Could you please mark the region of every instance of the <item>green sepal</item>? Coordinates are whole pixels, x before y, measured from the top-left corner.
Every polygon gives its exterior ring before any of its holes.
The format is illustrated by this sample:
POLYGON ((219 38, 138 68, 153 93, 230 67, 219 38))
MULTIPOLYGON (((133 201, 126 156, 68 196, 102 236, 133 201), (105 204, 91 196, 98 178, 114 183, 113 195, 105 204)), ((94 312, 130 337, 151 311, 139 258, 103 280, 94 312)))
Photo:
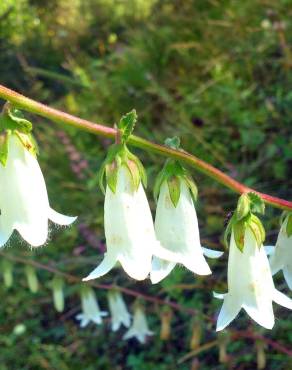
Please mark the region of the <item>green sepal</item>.
POLYGON ((256 193, 254 192, 249 192, 248 195, 250 202, 250 209, 252 213, 255 213, 264 214, 265 210, 265 204, 261 197, 256 193))
POLYGON ((192 178, 189 175, 185 175, 183 178, 188 186, 192 196, 193 199, 196 203, 198 196, 198 189, 196 184, 192 178))
POLYGON ((228 246, 229 237, 233 230, 235 242, 238 249, 242 252, 244 247, 244 237, 246 229, 249 227, 255 238, 256 243, 259 248, 262 246, 265 239, 265 230, 261 222, 258 217, 253 214, 249 211, 245 217, 238 219, 243 215, 237 209, 229 221, 224 234, 224 243, 227 248, 228 246))
POLYGON ((194 201, 196 201, 198 193, 197 187, 194 181, 186 169, 182 165, 178 160, 167 159, 163 168, 158 175, 155 182, 154 189, 154 197, 157 202, 161 187, 165 180, 167 182, 172 202, 175 207, 177 206, 180 196, 180 185, 180 181, 185 181, 188 188, 194 201))
POLYGON ((244 248, 244 239, 246 227, 246 223, 245 220, 242 220, 238 221, 233 224, 233 228, 234 238, 237 248, 242 252, 244 248))
POLYGON ((247 216, 250 211, 250 199, 248 193, 244 193, 239 197, 236 210, 236 217, 238 221, 243 219, 243 218, 247 216))
POLYGON ((10 131, 7 130, 1 133, 0 134, 0 163, 5 167, 7 162, 9 147, 8 142, 9 144, 9 141, 10 131))
POLYGON ((121 136, 121 141, 122 143, 126 143, 129 137, 132 133, 134 129, 137 119, 137 114, 135 109, 132 110, 132 111, 124 115, 120 120, 118 124, 118 128, 120 132, 121 136))
POLYGON ((292 236, 292 213, 289 213, 287 216, 286 232, 287 236, 290 237, 292 236))
POLYGON ((109 149, 108 154, 106 158, 101 167, 99 174, 99 184, 101 189, 105 194, 104 179, 113 193, 115 193, 117 184, 118 176, 118 172, 121 166, 125 166, 129 172, 131 177, 133 187, 133 191, 137 191, 139 187, 141 181, 146 188, 147 184, 147 178, 145 170, 141 162, 134 154, 130 152, 126 145, 127 144, 113 144, 109 149))
POLYGON ((232 227, 235 219, 235 215, 233 215, 228 222, 224 233, 223 242, 226 248, 228 249, 229 245, 229 238, 232 232, 232 227))
POLYGON ((10 103, 6 103, 3 109, 2 113, 0 117, 0 127, 1 131, 6 130, 13 130, 11 131, 17 130, 23 133, 27 134, 31 132, 32 128, 32 123, 26 119, 24 117, 21 111, 13 107, 10 103))
POLYGON ((248 220, 247 224, 250 229, 255 237, 258 248, 259 248, 262 246, 265 239, 265 230, 261 222, 258 217, 252 214, 251 215, 248 220))
POLYGON ((15 130, 14 133, 18 138, 21 143, 31 154, 35 156, 39 153, 38 148, 36 141, 31 133, 24 133, 17 130, 15 130))
POLYGON ((169 192, 170 198, 175 208, 177 206, 180 196, 180 190, 181 192, 180 185, 180 181, 179 177, 175 176, 174 176, 167 179, 167 183, 169 192))

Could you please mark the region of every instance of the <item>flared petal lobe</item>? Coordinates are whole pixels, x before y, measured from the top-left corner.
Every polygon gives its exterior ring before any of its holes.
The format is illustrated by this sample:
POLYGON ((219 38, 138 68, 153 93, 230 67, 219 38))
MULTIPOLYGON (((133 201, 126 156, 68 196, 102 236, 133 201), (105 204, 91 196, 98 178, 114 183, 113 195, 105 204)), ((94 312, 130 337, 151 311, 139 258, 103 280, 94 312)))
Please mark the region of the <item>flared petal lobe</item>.
POLYGON ((272 273, 274 276, 278 271, 283 270, 284 277, 290 290, 292 290, 292 235, 289 237, 286 230, 288 220, 288 216, 284 221, 282 225, 277 239, 276 246, 271 254, 269 262, 271 267, 272 273))

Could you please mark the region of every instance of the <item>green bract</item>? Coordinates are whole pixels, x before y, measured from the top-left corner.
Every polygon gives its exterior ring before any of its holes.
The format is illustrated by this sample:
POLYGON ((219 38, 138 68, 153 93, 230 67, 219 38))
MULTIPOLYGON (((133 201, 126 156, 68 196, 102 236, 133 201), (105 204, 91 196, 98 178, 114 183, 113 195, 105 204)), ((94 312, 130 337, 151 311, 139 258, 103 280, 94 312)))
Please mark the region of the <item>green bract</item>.
POLYGON ((8 103, 6 103, 0 116, 0 163, 4 166, 6 166, 8 156, 9 146, 9 136, 14 133, 18 138, 24 147, 34 155, 38 153, 37 145, 31 133, 32 129, 32 125, 31 122, 25 119, 22 114, 19 110, 13 107, 8 103))
POLYGON ((138 158, 134 154, 130 152, 125 143, 120 144, 115 144, 110 147, 106 158, 101 167, 99 175, 99 183, 102 190, 105 194, 104 181, 104 174, 106 177, 106 182, 109 187, 114 194, 116 192, 117 178, 119 169, 123 166, 127 168, 131 176, 133 189, 135 191, 137 191, 141 181, 146 188, 147 184, 147 179, 145 170, 142 164, 138 158))
POLYGON ((292 212, 286 211, 284 211, 281 217, 280 222, 281 226, 287 219, 286 228, 285 230, 288 237, 292 236, 292 212))
POLYGON ((245 232, 248 227, 251 230, 255 238, 258 247, 261 247, 265 239, 265 231, 263 226, 261 222, 258 217, 253 214, 253 212, 262 213, 264 212, 264 205, 263 201, 257 194, 253 193, 244 193, 239 198, 236 210, 233 214, 228 223, 224 236, 224 242, 227 247, 228 245, 228 239, 232 232, 233 232, 236 245, 240 251, 243 251, 244 245, 245 232))

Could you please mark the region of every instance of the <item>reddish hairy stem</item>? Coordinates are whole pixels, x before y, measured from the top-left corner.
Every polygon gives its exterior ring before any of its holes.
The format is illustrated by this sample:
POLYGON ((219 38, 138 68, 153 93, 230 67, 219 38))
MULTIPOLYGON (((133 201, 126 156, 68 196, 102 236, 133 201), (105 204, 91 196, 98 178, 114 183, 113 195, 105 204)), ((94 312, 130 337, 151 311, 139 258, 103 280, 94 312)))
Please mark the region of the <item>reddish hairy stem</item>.
MULTIPOLYGON (((247 192, 255 192, 269 205, 285 210, 292 210, 292 202, 259 192, 233 179, 218 169, 198 158, 184 151, 172 149, 163 145, 159 145, 134 135, 129 138, 129 143, 137 147, 157 153, 164 156, 174 158, 184 162, 191 166, 237 193, 241 194, 247 192)), ((116 137, 116 130, 101 124, 91 122, 50 107, 26 97, 12 90, 0 85, 0 98, 7 100, 19 108, 39 115, 55 122, 72 126, 85 131, 101 136, 113 139, 116 137)))

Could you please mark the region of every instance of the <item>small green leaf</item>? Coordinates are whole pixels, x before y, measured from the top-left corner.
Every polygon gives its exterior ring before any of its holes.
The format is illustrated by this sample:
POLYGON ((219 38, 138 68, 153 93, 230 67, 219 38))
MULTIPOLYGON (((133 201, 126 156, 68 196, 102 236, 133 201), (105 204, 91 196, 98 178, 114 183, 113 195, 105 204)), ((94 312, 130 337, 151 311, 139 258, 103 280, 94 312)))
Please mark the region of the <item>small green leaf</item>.
POLYGON ((245 221, 241 220, 242 221, 235 222, 233 225, 233 230, 235 242, 238 249, 242 252, 244 248, 244 243, 245 235, 246 225, 245 221))
POLYGON ((135 109, 132 110, 132 111, 124 115, 120 120, 119 125, 118 123, 118 128, 121 132, 121 135, 122 143, 126 143, 129 137, 132 133, 134 129, 137 119, 137 114, 135 109))
POLYGON ((6 103, 6 104, 3 109, 2 113, 0 117, 0 124, 1 130, 17 130, 21 132, 26 134, 30 133, 32 129, 32 125, 31 122, 25 119, 24 116, 21 111, 13 107, 10 103, 6 103))
POLYGON ((288 237, 291 237, 292 235, 292 213, 290 213, 287 217, 286 232, 288 237))
POLYGON ((180 180, 178 177, 174 176, 170 178, 167 181, 169 192, 170 197, 172 202, 175 208, 177 206, 180 196, 180 180))
POLYGON ((167 138, 164 143, 165 143, 165 147, 166 146, 173 149, 178 150, 180 146, 180 138, 176 136, 172 138, 167 138))
POLYGON ((250 211, 250 201, 249 197, 247 193, 244 193, 239 197, 237 206, 236 211, 236 216, 238 221, 242 220, 243 218, 247 216, 250 211))

